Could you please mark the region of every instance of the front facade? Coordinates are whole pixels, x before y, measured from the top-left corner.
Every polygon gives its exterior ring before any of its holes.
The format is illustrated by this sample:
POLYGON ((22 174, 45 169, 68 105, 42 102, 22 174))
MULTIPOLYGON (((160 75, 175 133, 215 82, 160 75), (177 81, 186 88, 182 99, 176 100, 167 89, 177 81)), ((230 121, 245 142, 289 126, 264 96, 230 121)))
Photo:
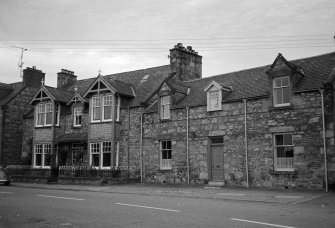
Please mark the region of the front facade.
POLYGON ((78 81, 72 71, 62 70, 58 75, 58 86, 54 88, 43 85, 31 101, 36 111, 25 119, 26 133, 33 132, 33 143, 29 149, 28 145, 24 150, 32 150, 32 165, 36 168, 45 168, 65 166, 87 166, 98 170, 121 168, 128 170, 129 177, 139 178, 146 182, 177 183, 200 183, 215 182, 235 186, 292 187, 321 188, 335 183, 334 128, 334 100, 335 54, 333 53, 288 62, 280 53, 271 65, 211 77, 201 78, 201 65, 202 57, 190 47, 185 48, 179 43, 170 52, 170 65, 104 76, 78 81))

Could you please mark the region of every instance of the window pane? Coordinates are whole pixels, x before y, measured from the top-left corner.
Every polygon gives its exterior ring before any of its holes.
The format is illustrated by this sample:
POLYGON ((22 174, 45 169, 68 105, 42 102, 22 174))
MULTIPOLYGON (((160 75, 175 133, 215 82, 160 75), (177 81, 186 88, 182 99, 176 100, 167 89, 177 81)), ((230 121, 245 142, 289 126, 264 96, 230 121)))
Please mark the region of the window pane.
POLYGON ((275 142, 277 146, 279 145, 283 145, 283 141, 284 143, 283 139, 283 135, 275 135, 275 142))
POLYGON ((274 78, 274 87, 281 87, 282 86, 281 83, 281 78, 280 77, 278 78, 274 78))
POLYGON ((282 79, 282 86, 289 86, 290 84, 289 77, 287 76, 283 77, 281 77, 282 79))
POLYGON ((112 110, 111 106, 105 106, 104 109, 104 120, 108 120, 112 118, 111 117, 112 110))
POLYGON ((108 153, 103 153, 103 167, 107 167, 111 166, 111 154, 110 152, 108 153))
POLYGON ((290 87, 285 87, 282 89, 283 97, 283 103, 290 103, 290 87))
POLYGON ((284 134, 283 139, 284 145, 293 145, 292 140, 292 134, 284 134))
POLYGON ((275 92, 275 100, 276 102, 274 103, 279 104, 283 104, 283 89, 279 88, 281 89, 276 89, 275 92))
POLYGON ((48 112, 47 114, 46 112, 46 120, 45 124, 48 125, 50 125, 52 122, 52 113, 48 112))
POLYGON ((42 164, 42 154, 36 154, 35 157, 35 166, 41 166, 42 164))
POLYGON ((93 107, 93 120, 100 120, 101 112, 100 113, 101 109, 100 107, 93 107))
POLYGON ((219 138, 211 138, 211 143, 214 144, 218 144, 223 143, 223 138, 221 137, 217 137, 219 138))
POLYGON ((167 143, 166 148, 167 149, 171 149, 172 148, 171 143, 171 141, 166 141, 166 145, 167 143))
POLYGON ((98 154, 92 154, 92 166, 99 166, 100 162, 99 163, 100 157, 100 155, 98 154))

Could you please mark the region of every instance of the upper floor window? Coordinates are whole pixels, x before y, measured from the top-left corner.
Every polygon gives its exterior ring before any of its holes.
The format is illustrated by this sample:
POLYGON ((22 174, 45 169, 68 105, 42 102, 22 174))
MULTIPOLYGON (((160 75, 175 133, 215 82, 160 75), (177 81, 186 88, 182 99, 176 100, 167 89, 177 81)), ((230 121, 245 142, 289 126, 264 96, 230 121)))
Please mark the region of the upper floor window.
MULTIPOLYGON (((36 106, 36 126, 40 127, 41 126, 51 126, 52 124, 52 119, 54 104, 52 103, 41 103, 36 106)), ((59 125, 60 112, 60 107, 57 103, 56 108, 55 124, 58 125, 59 125)))
POLYGON ((120 110, 121 100, 120 96, 116 96, 116 104, 115 102, 116 108, 116 116, 115 120, 118 121, 120 121, 120 110))
MULTIPOLYGON (((113 115, 114 109, 112 108, 113 100, 113 96, 115 95, 106 95, 104 96, 92 97, 91 114, 91 122, 100 122, 111 121, 113 117, 113 115)), ((120 103, 119 99, 117 99, 115 104, 116 112, 116 119, 118 122, 119 118, 119 113, 120 103)))
POLYGON ((75 107, 73 112, 74 118, 73 117, 74 123, 72 124, 76 127, 81 126, 82 122, 82 107, 75 107))
POLYGON ((290 80, 289 76, 283 76, 281 77, 275 77, 273 80, 273 99, 274 105, 275 107, 286 106, 290 104, 291 91, 290 80))
POLYGON ((209 98, 209 101, 208 106, 209 104, 209 109, 210 111, 215 110, 221 109, 220 108, 219 94, 221 92, 218 90, 215 90, 207 92, 210 94, 208 94, 209 98))
POLYGON ((274 137, 274 146, 275 150, 274 159, 274 166, 276 171, 293 171, 294 169, 294 158, 293 145, 292 134, 288 133, 284 133, 286 134, 276 134, 274 137))
POLYGON ((170 96, 162 96, 160 99, 160 106, 161 104, 160 113, 161 119, 169 119, 170 117, 170 96))

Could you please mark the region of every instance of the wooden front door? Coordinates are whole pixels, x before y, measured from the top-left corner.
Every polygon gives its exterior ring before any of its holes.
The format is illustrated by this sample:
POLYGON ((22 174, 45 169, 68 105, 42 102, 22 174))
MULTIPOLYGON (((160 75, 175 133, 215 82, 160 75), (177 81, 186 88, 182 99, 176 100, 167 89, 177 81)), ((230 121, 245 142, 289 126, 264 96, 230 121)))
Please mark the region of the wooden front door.
POLYGON ((223 140, 220 136, 220 138, 211 138, 210 141, 209 153, 210 161, 209 159, 210 165, 209 163, 210 171, 209 169, 210 175, 209 176, 211 181, 224 181, 224 161, 223 144, 223 140))

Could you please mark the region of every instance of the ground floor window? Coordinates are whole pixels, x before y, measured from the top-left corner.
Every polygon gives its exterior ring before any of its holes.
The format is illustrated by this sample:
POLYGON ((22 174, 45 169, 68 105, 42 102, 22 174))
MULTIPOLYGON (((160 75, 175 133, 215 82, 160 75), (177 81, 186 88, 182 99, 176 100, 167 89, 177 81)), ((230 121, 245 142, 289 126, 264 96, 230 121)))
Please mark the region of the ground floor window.
POLYGON ((112 158, 112 142, 108 141, 92 143, 90 143, 90 155, 91 153, 90 159, 91 165, 96 168, 109 168, 113 167, 118 166, 119 162, 119 144, 117 141, 115 144, 113 159, 112 158))
POLYGON ((35 144, 34 151, 34 155, 33 162, 34 162, 33 166, 37 168, 50 168, 51 158, 51 144, 35 144))
POLYGON ((274 147, 275 151, 274 158, 274 167, 276 171, 293 171, 294 169, 294 158, 293 143, 292 134, 288 133, 284 133, 286 134, 275 134, 274 137, 274 147))
POLYGON ((160 146, 160 169, 164 170, 168 169, 172 169, 172 145, 171 141, 161 141, 160 146))

